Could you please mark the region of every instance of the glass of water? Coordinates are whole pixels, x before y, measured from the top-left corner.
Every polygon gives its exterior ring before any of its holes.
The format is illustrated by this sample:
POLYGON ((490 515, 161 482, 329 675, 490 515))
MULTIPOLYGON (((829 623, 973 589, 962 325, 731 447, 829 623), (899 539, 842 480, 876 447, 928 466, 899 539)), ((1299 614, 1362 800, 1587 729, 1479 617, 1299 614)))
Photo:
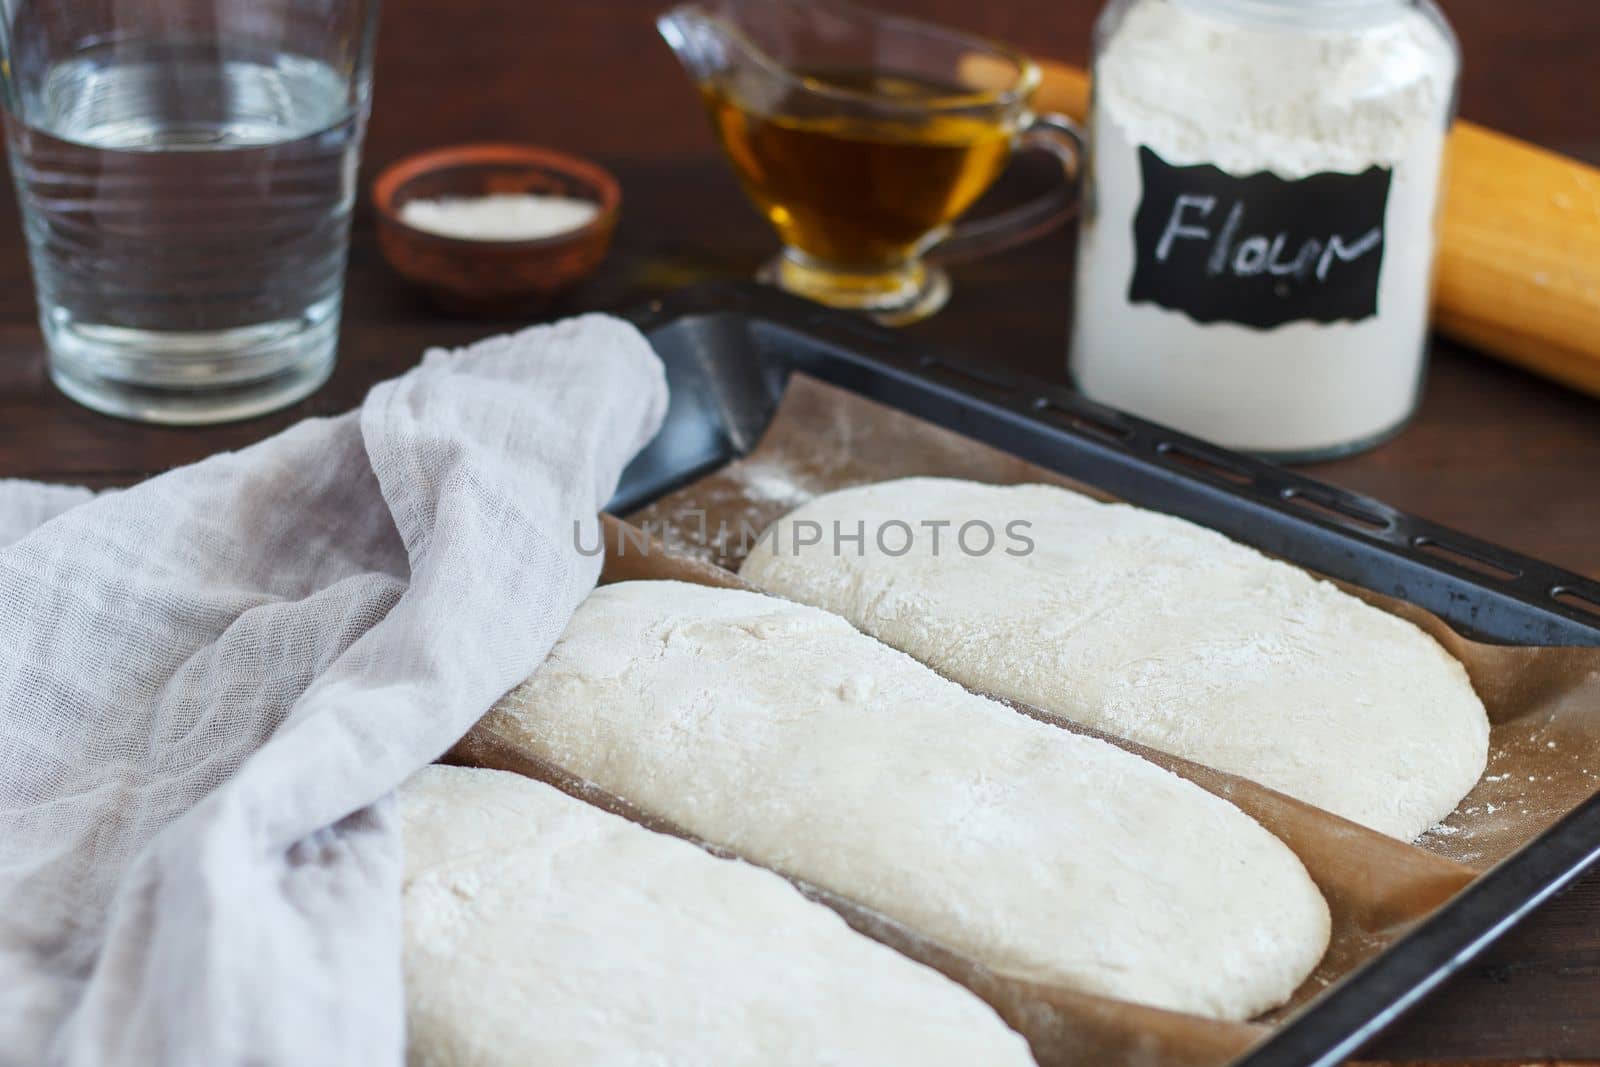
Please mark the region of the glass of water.
POLYGON ((247 417, 290 404, 321 386, 333 370, 359 150, 368 109, 377 0, 0 0, 7 137, 54 382, 73 399, 102 412, 154 422, 196 424, 247 417))

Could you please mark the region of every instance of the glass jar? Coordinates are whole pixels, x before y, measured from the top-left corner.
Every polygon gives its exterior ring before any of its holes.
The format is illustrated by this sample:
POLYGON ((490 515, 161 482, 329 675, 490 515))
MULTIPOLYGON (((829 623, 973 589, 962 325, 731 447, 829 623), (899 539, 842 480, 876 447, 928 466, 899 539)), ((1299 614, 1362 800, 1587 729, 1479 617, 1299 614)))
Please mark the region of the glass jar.
POLYGON ((1461 63, 1455 37, 1431 0, 1112 0, 1096 30, 1091 157, 1077 275, 1076 315, 1069 365, 1078 387, 1092 398, 1230 447, 1284 459, 1321 458, 1367 448, 1397 431, 1416 409, 1425 357, 1442 167, 1461 63))

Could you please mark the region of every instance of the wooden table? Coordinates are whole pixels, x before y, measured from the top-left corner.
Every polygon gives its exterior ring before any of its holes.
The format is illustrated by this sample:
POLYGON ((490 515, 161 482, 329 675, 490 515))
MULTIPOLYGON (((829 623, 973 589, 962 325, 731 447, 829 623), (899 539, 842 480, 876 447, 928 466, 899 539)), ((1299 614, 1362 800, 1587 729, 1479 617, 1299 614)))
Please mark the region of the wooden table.
MULTIPOLYGON (((614 254, 601 274, 554 311, 620 306, 697 279, 747 276, 773 245, 721 163, 689 89, 650 26, 655 4, 638 0, 535 4, 522 0, 386 0, 365 175, 403 154, 437 144, 476 139, 529 140, 591 155, 611 166, 624 182, 624 219, 614 254)), ((1404 436, 1373 453, 1317 468, 1315 475, 1586 574, 1600 577, 1600 405, 1445 343, 1436 347, 1422 412, 1404 436)), ((332 382, 310 401, 277 416, 206 430, 168 430, 112 421, 72 405, 50 387, 14 208, 5 197, 0 233, 0 474, 112 486, 262 438, 302 417, 349 409, 372 383, 405 369, 428 345, 461 343, 504 326, 442 318, 395 283, 378 256, 365 198, 356 219, 340 367, 332 382)), ((1373 1058, 1533 1060, 1600 1056, 1600 872, 1596 872, 1520 928, 1368 1052, 1373 1058)), ((1513 6, 1502 0, 1444 0, 1463 40, 1467 66, 1463 110, 1477 120, 1600 163, 1594 56, 1600 49, 1600 7, 1591 0, 1545 0, 1513 6)), ((915 334, 1035 374, 1062 379, 1072 259, 1072 235, 1060 232, 1028 248, 958 270, 953 303, 915 334)), ((896 8, 1016 41, 1035 51, 1082 63, 1098 0, 997 0, 991 3, 895 0, 896 8)))

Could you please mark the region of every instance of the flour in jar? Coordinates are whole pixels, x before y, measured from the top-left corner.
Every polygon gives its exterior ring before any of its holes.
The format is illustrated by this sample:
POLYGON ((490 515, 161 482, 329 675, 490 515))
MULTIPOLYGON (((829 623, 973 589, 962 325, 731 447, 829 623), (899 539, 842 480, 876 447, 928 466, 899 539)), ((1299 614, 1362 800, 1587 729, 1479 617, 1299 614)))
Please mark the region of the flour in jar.
POLYGON ((1452 38, 1430 10, 1402 0, 1308 5, 1274 0, 1128 0, 1108 13, 1097 61, 1090 199, 1081 245, 1071 371, 1089 396, 1234 448, 1296 456, 1339 451, 1380 437, 1401 424, 1415 407, 1426 342, 1440 174, 1458 64, 1452 38))

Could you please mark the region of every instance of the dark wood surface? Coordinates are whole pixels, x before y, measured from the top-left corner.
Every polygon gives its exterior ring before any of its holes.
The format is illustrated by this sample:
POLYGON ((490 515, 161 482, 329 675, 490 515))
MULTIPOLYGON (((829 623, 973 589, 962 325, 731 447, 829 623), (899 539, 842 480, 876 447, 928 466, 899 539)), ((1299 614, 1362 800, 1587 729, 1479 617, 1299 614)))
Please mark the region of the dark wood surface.
MULTIPOLYGON (((551 311, 617 307, 693 280, 747 276, 774 245, 721 163, 687 84, 651 29, 655 4, 638 0, 531 3, 526 0, 386 0, 365 175, 410 151, 472 139, 522 139, 590 155, 614 169, 624 186, 624 217, 614 253, 600 275, 551 311)), ((1367 455, 1314 468, 1314 475, 1594 577, 1600 570, 1600 404, 1443 342, 1436 347, 1422 411, 1403 437, 1367 455)), ((114 421, 73 406, 50 387, 14 205, 7 195, 0 206, 0 474, 112 486, 262 438, 299 418, 351 408, 370 385, 407 367, 430 345, 461 343, 507 325, 442 318, 396 282, 379 258, 366 196, 357 212, 339 371, 324 391, 293 410, 251 422, 204 430, 157 429, 114 421)), ((1373 1058, 1516 1060, 1600 1057, 1600 871, 1543 909, 1368 1051, 1373 1058)), ((1467 55, 1462 111, 1481 122, 1600 163, 1600 94, 1593 67, 1600 48, 1600 5, 1591 0, 1445 0, 1467 55)), ((1029 247, 957 270, 955 298, 942 316, 915 328, 916 335, 1039 375, 1062 379, 1073 239, 1063 231, 1029 247)), ((888 6, 1012 40, 1042 54, 1083 63, 1097 0, 893 0, 888 6)))

